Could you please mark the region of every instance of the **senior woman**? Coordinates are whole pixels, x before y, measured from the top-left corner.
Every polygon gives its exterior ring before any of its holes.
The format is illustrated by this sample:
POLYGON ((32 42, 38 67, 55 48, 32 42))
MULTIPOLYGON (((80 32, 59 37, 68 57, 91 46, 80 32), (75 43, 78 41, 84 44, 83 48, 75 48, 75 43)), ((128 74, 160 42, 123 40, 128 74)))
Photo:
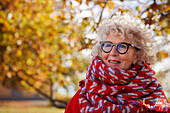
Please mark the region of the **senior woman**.
POLYGON ((93 47, 92 52, 93 57, 92 61, 87 70, 86 79, 79 82, 80 88, 75 95, 69 102, 65 111, 65 113, 112 113, 116 112, 121 113, 126 113, 157 112, 169 112, 170 106, 161 86, 158 81, 155 77, 155 73, 151 67, 155 60, 155 53, 152 41, 153 35, 152 31, 140 21, 128 14, 122 15, 116 15, 111 18, 104 21, 100 26, 98 32, 98 43, 93 47))

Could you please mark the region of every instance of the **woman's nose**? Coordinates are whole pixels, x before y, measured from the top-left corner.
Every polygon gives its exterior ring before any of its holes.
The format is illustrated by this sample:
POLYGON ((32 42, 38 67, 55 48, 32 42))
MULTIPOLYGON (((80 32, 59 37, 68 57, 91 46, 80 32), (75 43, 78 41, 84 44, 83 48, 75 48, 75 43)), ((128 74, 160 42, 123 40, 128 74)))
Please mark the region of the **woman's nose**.
POLYGON ((113 46, 112 51, 111 49, 110 55, 116 56, 119 55, 119 54, 116 49, 116 46, 113 46))

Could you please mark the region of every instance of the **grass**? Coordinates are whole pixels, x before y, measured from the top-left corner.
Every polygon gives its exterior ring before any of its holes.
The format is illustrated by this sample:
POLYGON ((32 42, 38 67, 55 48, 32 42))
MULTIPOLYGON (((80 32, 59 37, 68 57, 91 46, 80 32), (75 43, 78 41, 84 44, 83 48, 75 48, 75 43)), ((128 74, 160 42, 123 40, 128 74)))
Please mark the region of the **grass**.
POLYGON ((64 110, 62 109, 58 109, 54 107, 0 107, 0 113, 64 113, 64 110))
POLYGON ((30 101, 32 102, 25 101, 19 102, 21 101, 7 101, 9 102, 4 101, 0 101, 0 113, 64 113, 64 109, 59 109, 55 107, 47 106, 48 105, 43 102, 38 102, 30 101))

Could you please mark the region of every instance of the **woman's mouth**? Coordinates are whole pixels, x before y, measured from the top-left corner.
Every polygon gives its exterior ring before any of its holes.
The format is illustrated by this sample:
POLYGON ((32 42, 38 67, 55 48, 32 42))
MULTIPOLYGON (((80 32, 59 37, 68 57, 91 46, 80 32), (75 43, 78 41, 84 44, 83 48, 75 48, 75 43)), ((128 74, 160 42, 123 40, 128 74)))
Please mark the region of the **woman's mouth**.
POLYGON ((108 60, 110 66, 113 67, 119 65, 121 62, 117 60, 108 60))
POLYGON ((115 64, 120 63, 122 62, 115 60, 109 60, 109 63, 117 63, 115 64))

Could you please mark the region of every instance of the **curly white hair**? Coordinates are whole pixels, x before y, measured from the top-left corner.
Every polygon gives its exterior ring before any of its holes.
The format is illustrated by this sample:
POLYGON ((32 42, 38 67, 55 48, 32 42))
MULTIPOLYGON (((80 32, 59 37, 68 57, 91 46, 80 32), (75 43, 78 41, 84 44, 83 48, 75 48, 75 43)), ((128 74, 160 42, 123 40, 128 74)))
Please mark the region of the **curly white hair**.
POLYGON ((95 44, 92 49, 92 56, 100 56, 101 58, 101 49, 99 41, 105 40, 106 39, 108 34, 111 33, 115 34, 113 35, 118 35, 122 38, 127 38, 131 40, 133 45, 135 45, 138 49, 139 47, 139 52, 137 52, 139 57, 140 57, 139 60, 140 62, 141 60, 146 62, 152 64, 155 62, 156 55, 154 49, 155 49, 153 45, 153 38, 154 34, 152 29, 148 27, 150 26, 149 25, 145 25, 141 20, 127 13, 125 14, 119 14, 115 15, 110 19, 105 19, 101 24, 99 27, 97 37, 98 43, 95 44))

